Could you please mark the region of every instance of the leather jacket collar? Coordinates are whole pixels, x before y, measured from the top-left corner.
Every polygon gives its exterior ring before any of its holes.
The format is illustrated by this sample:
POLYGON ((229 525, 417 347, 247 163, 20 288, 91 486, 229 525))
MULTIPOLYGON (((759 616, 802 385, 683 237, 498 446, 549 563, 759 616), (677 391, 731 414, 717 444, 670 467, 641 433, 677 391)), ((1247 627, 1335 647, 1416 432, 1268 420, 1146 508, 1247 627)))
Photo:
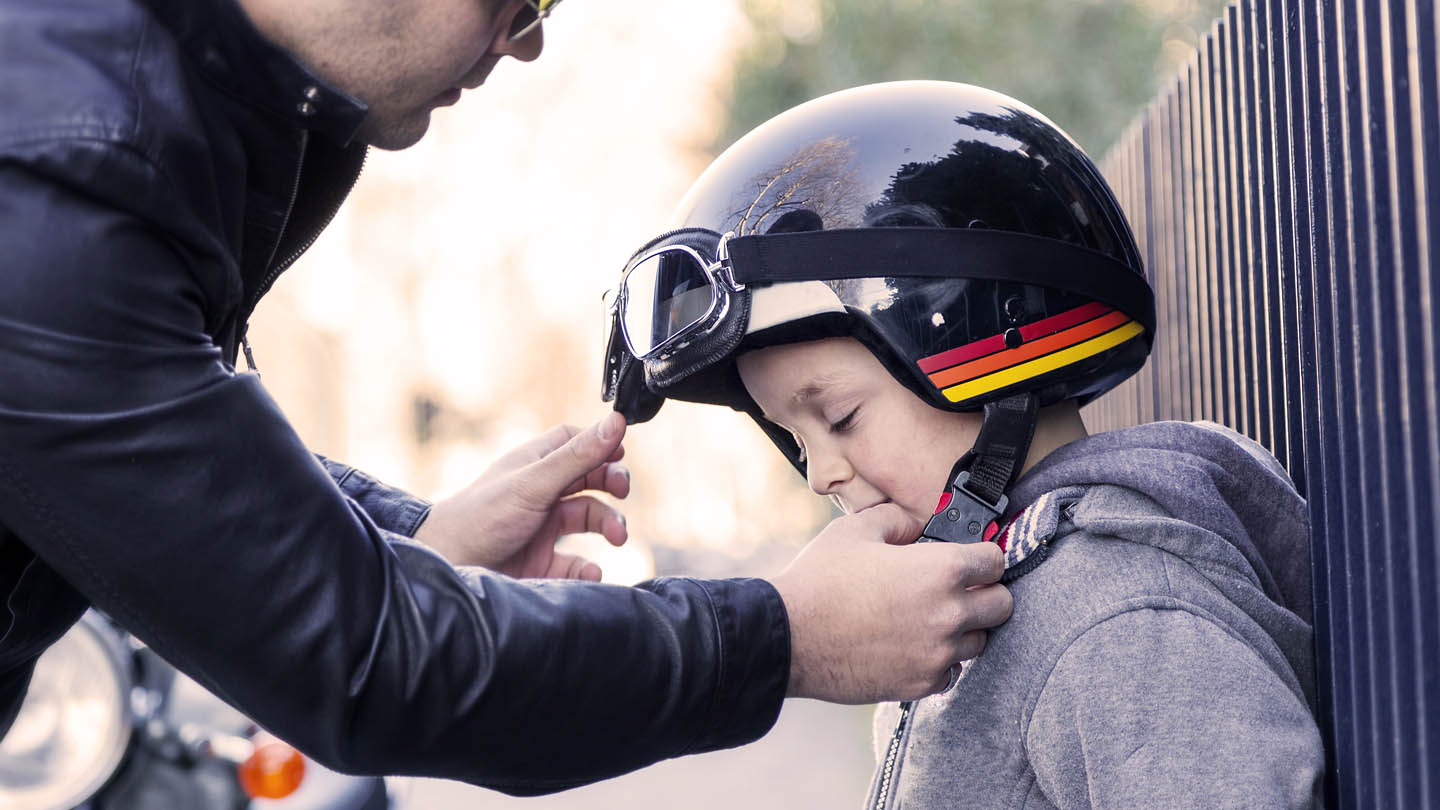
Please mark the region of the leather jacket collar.
POLYGON ((368 112, 367 104, 326 82, 288 52, 264 38, 235 0, 143 0, 174 36, 202 74, 219 88, 248 104, 275 115, 295 127, 321 133, 340 146, 349 145, 368 112))

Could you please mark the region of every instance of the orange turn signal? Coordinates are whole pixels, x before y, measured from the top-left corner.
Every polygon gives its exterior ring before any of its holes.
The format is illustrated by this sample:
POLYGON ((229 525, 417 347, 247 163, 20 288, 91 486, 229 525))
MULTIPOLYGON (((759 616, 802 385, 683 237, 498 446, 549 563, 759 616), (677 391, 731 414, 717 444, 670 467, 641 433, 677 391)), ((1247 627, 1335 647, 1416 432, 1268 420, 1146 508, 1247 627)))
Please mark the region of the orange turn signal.
POLYGON ((288 796, 298 788, 304 777, 304 758, 300 753, 286 743, 274 739, 257 743, 254 753, 237 767, 239 781, 246 794, 252 798, 280 799, 288 796))

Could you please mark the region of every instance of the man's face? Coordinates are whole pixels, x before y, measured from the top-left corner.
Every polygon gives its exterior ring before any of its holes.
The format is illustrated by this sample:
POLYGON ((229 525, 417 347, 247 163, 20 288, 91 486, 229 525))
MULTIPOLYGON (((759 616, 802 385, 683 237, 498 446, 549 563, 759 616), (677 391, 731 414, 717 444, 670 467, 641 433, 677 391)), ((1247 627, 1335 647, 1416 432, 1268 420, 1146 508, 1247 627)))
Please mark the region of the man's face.
POLYGON ((537 58, 543 47, 543 32, 538 28, 518 40, 509 36, 517 14, 526 8, 525 0, 240 0, 264 35, 286 48, 330 82, 367 103, 371 111, 360 133, 361 139, 382 149, 402 149, 416 143, 427 129, 433 108, 455 103, 461 90, 477 88, 505 55, 527 62, 537 58))
POLYGON ((830 338, 751 351, 737 358, 737 366, 744 385, 769 420, 791 431, 806 451, 808 483, 814 492, 832 497, 845 512, 854 512, 883 502, 894 502, 921 521, 930 518, 954 462, 973 445, 982 421, 982 414, 946 412, 930 406, 893 378, 867 348, 853 338, 830 338))

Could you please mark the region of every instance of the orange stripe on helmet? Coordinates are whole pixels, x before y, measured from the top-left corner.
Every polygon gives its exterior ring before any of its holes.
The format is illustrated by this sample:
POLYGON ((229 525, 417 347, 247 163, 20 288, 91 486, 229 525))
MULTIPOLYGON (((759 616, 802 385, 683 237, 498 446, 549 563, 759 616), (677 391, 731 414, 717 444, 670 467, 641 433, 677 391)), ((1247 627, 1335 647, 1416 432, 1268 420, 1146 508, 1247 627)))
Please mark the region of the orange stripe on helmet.
MULTIPOLYGON (((920 359, 918 364, 922 372, 929 374, 994 353, 1005 350, 1004 335, 996 335, 920 359)), ((1051 317, 1019 327, 1022 338, 1029 341, 1066 329, 1110 312, 1113 308, 1098 302, 1092 302, 1051 317)))
POLYGON ((1142 325, 1132 320, 1108 332, 1078 344, 1024 363, 969 381, 945 388, 942 392, 950 402, 962 402, 1055 370, 1101 353, 1143 334, 1145 330, 1142 325))
POLYGON ((1131 320, 1124 312, 1112 311, 1101 317, 1011 349, 991 354, 979 359, 930 374, 929 378, 939 389, 976 378, 1071 346, 1108 331, 1131 320))

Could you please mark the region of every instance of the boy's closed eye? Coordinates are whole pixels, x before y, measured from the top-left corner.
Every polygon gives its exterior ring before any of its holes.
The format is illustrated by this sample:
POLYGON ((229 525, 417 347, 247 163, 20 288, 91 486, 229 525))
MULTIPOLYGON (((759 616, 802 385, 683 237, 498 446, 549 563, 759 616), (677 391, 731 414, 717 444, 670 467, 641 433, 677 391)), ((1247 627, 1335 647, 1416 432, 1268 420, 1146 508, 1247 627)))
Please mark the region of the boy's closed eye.
POLYGON ((835 420, 829 422, 829 429, 831 433, 843 434, 854 427, 856 417, 859 411, 859 406, 856 406, 848 411, 845 415, 835 420))

